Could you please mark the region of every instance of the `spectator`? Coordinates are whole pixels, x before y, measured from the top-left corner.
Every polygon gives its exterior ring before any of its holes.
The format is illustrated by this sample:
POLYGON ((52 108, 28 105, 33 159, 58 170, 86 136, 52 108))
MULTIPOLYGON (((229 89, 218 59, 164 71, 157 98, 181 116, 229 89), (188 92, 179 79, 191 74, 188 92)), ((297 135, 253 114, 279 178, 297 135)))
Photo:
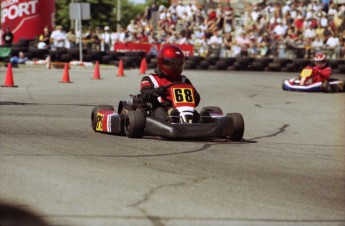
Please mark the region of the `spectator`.
POLYGON ((221 28, 225 31, 223 32, 229 32, 233 31, 233 13, 232 8, 229 7, 228 6, 224 12, 224 19, 223 28, 221 28))
POLYGON ((325 29, 321 26, 320 22, 318 22, 315 29, 315 36, 317 37, 321 37, 319 38, 324 39, 324 35, 325 29))
POLYGON ((110 28, 109 26, 105 26, 104 28, 104 32, 101 36, 101 49, 102 51, 106 51, 110 50, 111 45, 112 45, 111 41, 111 37, 110 28))
POLYGON ((25 64, 25 63, 28 59, 29 58, 25 56, 23 52, 19 52, 18 55, 19 56, 14 56, 10 58, 10 63, 15 67, 19 64, 25 64))
POLYGON ((326 42, 326 46, 328 49, 328 55, 329 57, 334 59, 338 57, 340 54, 340 42, 339 37, 332 32, 332 33, 329 37, 326 42))
POLYGON ((317 53, 321 52, 323 47, 324 47, 324 43, 320 36, 317 36, 312 42, 311 46, 314 50, 315 53, 317 53))
POLYGON ((137 32, 138 28, 137 25, 136 25, 134 20, 131 20, 129 24, 127 25, 127 29, 130 33, 134 33, 137 32))
POLYGON ((305 47, 305 54, 304 58, 306 59, 310 59, 313 54, 314 54, 314 50, 312 45, 313 41, 312 43, 312 38, 307 38, 305 42, 304 49, 305 47))
POLYGON ((51 34, 51 39, 53 40, 53 44, 52 48, 54 49, 59 48, 63 48, 65 47, 65 43, 66 37, 64 30, 63 32, 63 27, 61 25, 57 25, 55 29, 51 34))
POLYGON ((231 57, 231 51, 233 43, 232 38, 232 33, 230 32, 228 32, 223 35, 223 39, 222 41, 223 45, 221 55, 221 57, 231 57))
POLYGON ((251 41, 250 40, 244 32, 241 32, 238 37, 237 37, 235 41, 236 41, 236 42, 240 48, 241 49, 240 52, 240 56, 243 57, 247 57, 248 55, 248 49, 250 45, 251 41))
POLYGON ((323 28, 329 27, 328 26, 328 18, 325 16, 328 15, 324 12, 321 13, 320 23, 323 28))
POLYGON ((282 22, 281 18, 278 18, 276 21, 277 24, 276 25, 273 30, 273 32, 277 39, 278 39, 286 34, 288 28, 287 26, 282 24, 282 22))
POLYGON ((71 28, 69 32, 66 35, 66 48, 73 48, 77 47, 77 38, 75 32, 73 28, 71 28))
POLYGON ((101 51, 101 40, 100 40, 98 35, 97 34, 93 34, 91 40, 91 49, 97 51, 101 51))
POLYGON ((204 35, 201 39, 197 39, 194 41, 194 45, 195 55, 202 56, 202 57, 206 57, 208 54, 209 48, 209 44, 208 46, 206 38, 204 35))
POLYGON ((13 43, 14 36, 9 26, 7 26, 6 29, 3 34, 2 37, 4 41, 6 46, 11 47, 12 45, 12 41, 13 43))
POLYGON ((217 30, 213 32, 213 34, 210 38, 207 43, 209 46, 209 54, 212 56, 219 56, 220 54, 220 52, 223 41, 222 37, 219 34, 217 30))
POLYGON ((260 49, 259 56, 262 57, 267 57, 269 54, 269 50, 268 43, 265 41, 264 41, 260 43, 259 46, 259 51, 260 49))
POLYGON ((313 28, 311 24, 304 30, 303 35, 305 40, 311 38, 309 39, 314 39, 316 35, 315 33, 315 29, 313 28))
POLYGON ((39 42, 37 47, 40 49, 49 49, 50 47, 50 40, 51 32, 50 32, 48 27, 44 27, 44 28, 40 36, 39 37, 39 42))
POLYGON ((118 41, 122 43, 125 43, 126 39, 126 32, 121 26, 118 32, 118 41))
POLYGON ((295 29, 297 32, 297 34, 301 34, 303 32, 303 28, 304 20, 302 15, 300 13, 294 21, 294 25, 295 29))

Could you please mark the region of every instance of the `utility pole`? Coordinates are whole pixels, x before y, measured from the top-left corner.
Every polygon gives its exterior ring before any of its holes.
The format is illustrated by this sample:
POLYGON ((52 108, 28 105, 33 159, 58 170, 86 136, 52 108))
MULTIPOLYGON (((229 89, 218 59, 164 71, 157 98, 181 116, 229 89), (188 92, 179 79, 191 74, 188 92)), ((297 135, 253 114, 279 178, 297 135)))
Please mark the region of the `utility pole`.
POLYGON ((121 16, 121 0, 117 0, 117 14, 116 21, 117 19, 116 23, 117 21, 116 26, 116 31, 119 32, 120 30, 121 24, 120 26, 121 16))

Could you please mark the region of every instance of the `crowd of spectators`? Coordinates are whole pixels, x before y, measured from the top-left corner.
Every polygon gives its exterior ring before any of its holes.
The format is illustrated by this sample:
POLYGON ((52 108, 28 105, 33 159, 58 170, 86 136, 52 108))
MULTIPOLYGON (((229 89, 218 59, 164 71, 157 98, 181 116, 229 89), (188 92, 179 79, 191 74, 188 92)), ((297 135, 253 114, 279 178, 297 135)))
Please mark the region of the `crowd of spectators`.
MULTIPOLYGON (((119 42, 126 43, 130 42, 137 43, 158 43, 189 44, 194 46, 194 55, 204 56, 235 57, 268 57, 291 58, 311 58, 316 52, 322 52, 332 59, 345 59, 345 4, 336 4, 329 0, 290 0, 288 1, 266 1, 256 4, 247 4, 240 13, 232 8, 230 4, 225 5, 219 4, 216 8, 197 7, 192 4, 173 4, 168 7, 154 4, 146 8, 144 15, 139 15, 126 26, 116 31, 111 31, 112 24, 103 28, 91 28, 83 34, 83 45, 94 50, 114 50, 114 43, 119 42)), ((78 34, 75 34, 72 28, 67 34, 60 25, 52 32, 46 31, 40 36, 39 48, 57 48, 62 47, 73 48, 78 46, 78 34)))

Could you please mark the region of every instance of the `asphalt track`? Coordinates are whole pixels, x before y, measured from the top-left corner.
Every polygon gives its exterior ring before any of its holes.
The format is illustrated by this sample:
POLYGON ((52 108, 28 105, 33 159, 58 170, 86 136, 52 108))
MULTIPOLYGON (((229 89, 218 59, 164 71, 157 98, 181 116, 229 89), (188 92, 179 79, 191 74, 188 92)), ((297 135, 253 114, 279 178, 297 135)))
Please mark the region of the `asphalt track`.
MULTIPOLYGON (((117 77, 117 67, 101 66, 101 80, 93 80, 93 68, 72 67, 69 71, 71 83, 58 83, 62 78, 63 70, 28 66, 13 69, 14 82, 17 88, 0 88, 0 200, 35 212, 52 225, 89 226, 143 226, 210 226, 307 225, 345 225, 345 93, 335 94, 291 92, 281 91, 281 80, 297 76, 291 73, 211 71, 186 71, 186 75, 192 80, 202 97, 200 107, 209 105, 221 107, 224 112, 238 112, 243 115, 246 127, 243 142, 227 142, 222 140, 186 141, 172 141, 155 138, 137 139, 94 133, 90 125, 90 115, 94 105, 103 104, 117 105, 119 100, 126 100, 129 94, 138 93, 141 76, 138 69, 125 70, 125 77, 117 77)), ((6 68, 0 67, 0 80, 4 81, 6 68)), ((333 75, 344 80, 344 75, 333 75)))

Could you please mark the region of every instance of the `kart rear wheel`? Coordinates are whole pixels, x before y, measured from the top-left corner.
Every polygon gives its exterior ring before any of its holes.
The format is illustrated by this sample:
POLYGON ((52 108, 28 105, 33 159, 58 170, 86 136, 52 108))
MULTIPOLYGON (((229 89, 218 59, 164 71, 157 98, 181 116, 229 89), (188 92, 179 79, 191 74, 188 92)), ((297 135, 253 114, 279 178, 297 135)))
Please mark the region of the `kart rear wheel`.
POLYGON ((233 122, 233 132, 230 137, 230 140, 235 141, 241 141, 243 137, 245 125, 244 127, 244 120, 241 114, 239 113, 228 113, 227 116, 231 118, 233 122))
POLYGON ((336 93, 340 92, 340 87, 338 85, 334 84, 328 84, 327 89, 326 87, 326 92, 331 93, 336 93))
POLYGON ((138 111, 132 110, 130 111, 129 111, 125 120, 124 127, 125 132, 128 138, 142 138, 144 134, 144 130, 146 121, 145 114, 140 110, 138 111))
POLYGON ((100 111, 105 111, 109 110, 110 111, 114 111, 114 110, 113 106, 109 105, 99 105, 95 106, 92 112, 91 117, 91 124, 92 128, 95 132, 99 132, 97 131, 96 130, 97 125, 98 121, 98 118, 97 113, 100 111))

